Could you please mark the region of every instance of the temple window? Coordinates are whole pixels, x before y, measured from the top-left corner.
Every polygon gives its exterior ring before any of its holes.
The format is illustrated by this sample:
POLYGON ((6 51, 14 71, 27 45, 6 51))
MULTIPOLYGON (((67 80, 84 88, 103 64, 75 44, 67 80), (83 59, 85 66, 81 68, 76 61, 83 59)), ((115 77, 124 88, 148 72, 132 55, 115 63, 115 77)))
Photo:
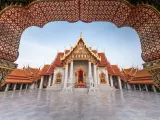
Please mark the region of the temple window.
POLYGON ((102 72, 101 74, 100 72, 100 82, 101 84, 105 84, 106 82, 106 74, 102 72))
POLYGON ((56 74, 56 84, 61 84, 62 80, 62 74, 60 72, 56 74))

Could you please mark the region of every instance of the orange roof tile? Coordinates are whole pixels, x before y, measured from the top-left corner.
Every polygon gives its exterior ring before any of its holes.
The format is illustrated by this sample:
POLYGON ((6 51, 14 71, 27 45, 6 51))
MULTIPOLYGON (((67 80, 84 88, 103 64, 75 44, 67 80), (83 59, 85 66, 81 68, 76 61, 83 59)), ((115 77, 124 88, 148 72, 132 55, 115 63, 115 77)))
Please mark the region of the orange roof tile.
MULTIPOLYGON (((55 59, 50 66, 49 70, 48 70, 47 74, 52 74, 54 71, 55 67, 62 67, 63 65, 62 60, 61 62, 61 57, 65 54, 63 52, 59 52, 56 57, 55 59)), ((68 52, 68 51, 67 50, 67 52, 68 52)))
POLYGON ((151 75, 147 70, 143 69, 142 70, 138 70, 136 73, 135 77, 151 77, 151 75))
POLYGON ((31 83, 35 81, 40 79, 40 76, 39 72, 40 74, 40 69, 34 68, 33 68, 27 67, 29 68, 20 69, 16 69, 11 72, 11 75, 10 73, 5 81, 7 83, 31 83))
POLYGON ((50 67, 50 65, 44 65, 44 66, 41 71, 40 74, 41 75, 46 75, 50 67))
POLYGON ((120 76, 121 76, 121 74, 120 70, 117 65, 111 65, 112 69, 114 73, 111 75, 120 76))
POLYGON ((129 81, 129 84, 153 84, 153 80, 152 79, 150 80, 139 80, 133 81, 129 81))

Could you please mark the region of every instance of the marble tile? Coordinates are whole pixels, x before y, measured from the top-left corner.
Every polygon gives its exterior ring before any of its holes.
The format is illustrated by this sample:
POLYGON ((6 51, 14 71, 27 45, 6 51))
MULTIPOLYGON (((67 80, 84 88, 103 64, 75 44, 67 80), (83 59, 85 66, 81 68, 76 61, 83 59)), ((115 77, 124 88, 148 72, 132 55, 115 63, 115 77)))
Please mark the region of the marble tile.
POLYGON ((139 91, 140 92, 135 91, 119 90, 113 91, 109 91, 98 93, 91 94, 79 93, 66 93, 43 89, 45 90, 29 90, 19 91, 0 93, 0 120, 160 120, 160 93, 147 92, 139 91))

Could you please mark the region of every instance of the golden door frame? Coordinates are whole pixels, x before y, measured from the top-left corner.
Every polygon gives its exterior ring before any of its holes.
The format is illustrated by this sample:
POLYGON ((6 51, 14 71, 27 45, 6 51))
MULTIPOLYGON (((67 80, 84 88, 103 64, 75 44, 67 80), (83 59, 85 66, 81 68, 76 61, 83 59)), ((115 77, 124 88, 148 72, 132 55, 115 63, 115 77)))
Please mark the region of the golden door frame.
POLYGON ((86 72, 83 67, 80 66, 77 70, 76 73, 76 81, 75 86, 79 86, 79 84, 81 84, 85 86, 86 86, 86 72), (83 73, 83 83, 78 83, 78 73, 79 71, 83 71, 84 75, 83 73))

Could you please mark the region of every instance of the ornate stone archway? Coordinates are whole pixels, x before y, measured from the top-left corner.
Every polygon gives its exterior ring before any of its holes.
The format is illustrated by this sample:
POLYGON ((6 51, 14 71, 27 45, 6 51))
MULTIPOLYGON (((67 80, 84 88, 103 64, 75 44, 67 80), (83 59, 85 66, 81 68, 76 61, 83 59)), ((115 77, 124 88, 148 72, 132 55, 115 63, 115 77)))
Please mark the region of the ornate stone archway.
POLYGON ((153 77, 155 80, 156 85, 160 87, 160 80, 159 76, 160 72, 160 39, 160 15, 159 13, 160 3, 156 0, 99 0, 17 0, 17 2, 11 2, 8 0, 5 2, 0 2, 1 5, 0 10, 0 59, 6 62, 2 64, 1 69, 5 69, 2 65, 7 63, 12 64, 15 66, 13 62, 17 59, 19 54, 18 52, 21 34, 28 27, 32 26, 36 26, 43 27, 47 23, 51 21, 62 21, 75 22, 79 20, 85 22, 102 21, 111 22, 117 25, 117 27, 129 26, 135 29, 140 37, 142 50, 142 59, 146 62, 143 66, 153 73, 153 77), (142 4, 137 2, 139 1, 146 2, 148 1, 149 4, 142 4))

